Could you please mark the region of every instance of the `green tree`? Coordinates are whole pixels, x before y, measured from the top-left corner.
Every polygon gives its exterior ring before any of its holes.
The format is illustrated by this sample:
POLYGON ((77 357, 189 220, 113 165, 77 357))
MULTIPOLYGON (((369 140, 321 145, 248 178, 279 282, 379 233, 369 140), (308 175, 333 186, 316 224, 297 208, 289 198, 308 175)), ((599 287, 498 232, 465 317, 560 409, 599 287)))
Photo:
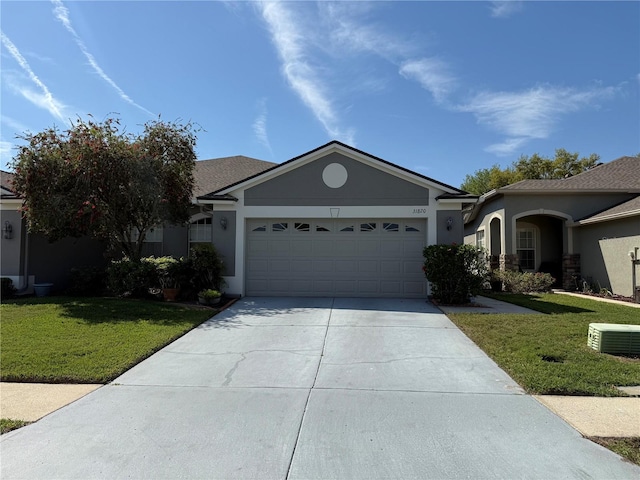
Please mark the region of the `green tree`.
POLYGON ((499 165, 495 165, 488 169, 477 170, 474 174, 466 176, 460 188, 475 195, 481 195, 495 189, 526 179, 559 179, 579 174, 592 168, 598 164, 600 157, 594 153, 587 157, 579 158, 579 153, 571 153, 564 149, 556 149, 554 159, 542 156, 536 153, 531 156, 522 155, 509 166, 503 169, 499 165))
POLYGON ((181 223, 188 221, 194 178, 196 136, 192 123, 182 124, 172 122, 152 121, 145 124, 143 133, 136 135, 125 132, 117 119, 109 118, 103 122, 77 120, 68 131, 60 132, 55 126, 37 134, 27 133, 19 137, 28 143, 20 147, 12 163, 15 174, 14 185, 16 192, 24 198, 23 211, 29 231, 43 234, 51 241, 70 236, 86 236, 107 240, 111 245, 133 260, 139 260, 146 233, 149 229, 164 222, 181 223))

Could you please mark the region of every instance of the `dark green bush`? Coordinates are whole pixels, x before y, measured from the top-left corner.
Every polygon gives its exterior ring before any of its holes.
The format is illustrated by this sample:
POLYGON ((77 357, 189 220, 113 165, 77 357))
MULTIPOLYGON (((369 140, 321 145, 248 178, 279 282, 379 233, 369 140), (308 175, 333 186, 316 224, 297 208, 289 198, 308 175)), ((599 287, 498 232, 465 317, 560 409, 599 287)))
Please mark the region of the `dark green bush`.
POLYGON ((470 245, 453 245, 432 245, 424 248, 423 253, 425 259, 423 269, 427 279, 431 284, 431 289, 433 297, 440 302, 450 304, 460 304, 467 303, 471 296, 481 292, 489 277, 487 257, 484 249, 470 245))
POLYGON ((77 296, 100 296, 105 293, 107 282, 107 274, 105 269, 100 267, 80 267, 70 269, 69 283, 69 287, 66 294, 77 296))
POLYGON ((191 249, 190 257, 177 259, 171 256, 159 257, 145 257, 136 263, 125 257, 121 260, 112 262, 108 269, 108 282, 109 290, 114 294, 120 296, 126 295, 140 297, 148 295, 149 289, 172 288, 181 288, 180 297, 186 299, 195 299, 198 292, 204 289, 213 289, 220 290, 225 284, 223 277, 223 263, 213 245, 207 244, 198 244, 191 249))
POLYGON ((139 262, 135 262, 126 257, 117 261, 112 261, 107 270, 107 276, 108 288, 114 295, 123 296, 143 297, 148 295, 150 288, 159 287, 160 284, 155 264, 147 258, 143 258, 139 262))
POLYGON ((2 300, 11 298, 15 295, 16 289, 11 279, 7 277, 0 277, 0 296, 2 300))
POLYGON ((556 280, 550 274, 541 272, 533 273, 527 272, 523 273, 516 271, 507 270, 505 271, 493 271, 492 276, 503 283, 503 287, 506 292, 517 293, 539 293, 549 291, 556 280))
POLYGON ((198 244, 191 248, 189 260, 194 274, 192 278, 192 286, 196 292, 205 289, 210 289, 221 290, 225 283, 223 276, 224 265, 218 253, 212 244, 198 244))

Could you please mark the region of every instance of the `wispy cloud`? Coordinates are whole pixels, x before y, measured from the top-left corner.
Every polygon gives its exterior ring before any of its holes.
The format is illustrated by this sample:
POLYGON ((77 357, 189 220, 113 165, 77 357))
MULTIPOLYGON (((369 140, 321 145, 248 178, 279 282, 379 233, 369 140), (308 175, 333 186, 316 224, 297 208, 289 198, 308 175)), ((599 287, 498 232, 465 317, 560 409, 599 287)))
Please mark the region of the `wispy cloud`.
POLYGON ((55 99, 47 87, 38 77, 33 71, 24 57, 10 39, 2 32, 0 32, 2 43, 12 56, 18 63, 22 69, 26 72, 31 81, 40 89, 41 93, 35 92, 22 84, 14 84, 13 87, 28 100, 39 107, 47 110, 51 115, 63 122, 65 118, 62 112, 64 108, 63 104, 55 99))
POLYGON ((449 68, 446 63, 436 58, 422 58, 415 60, 410 60, 403 63, 400 68, 399 72, 403 77, 417 81, 425 89, 431 93, 436 101, 440 103, 444 102, 451 91, 455 88, 456 80, 449 72, 449 68))
POLYGON ((322 82, 320 69, 316 68, 309 59, 306 51, 305 36, 299 27, 298 22, 294 14, 287 5, 279 2, 261 2, 257 5, 268 27, 272 40, 282 62, 282 71, 290 86, 303 102, 313 113, 330 137, 354 144, 354 134, 352 130, 343 130, 326 85, 322 82))
POLYGON ((107 75, 97 62, 73 27, 69 17, 69 12, 61 0, 51 0, 54 6, 54 15, 63 25, 68 32, 72 35, 75 42, 88 61, 90 65, 97 74, 114 89, 123 100, 150 115, 155 116, 152 112, 134 101, 107 75))
POLYGON ((30 129, 19 121, 11 117, 4 115, 0 115, 0 122, 10 128, 19 132, 24 132, 30 129))
POLYGON ((370 2, 319 2, 318 6, 323 26, 321 35, 322 41, 326 42, 328 37, 334 49, 340 53, 349 52, 359 53, 363 52, 372 53, 394 63, 398 63, 399 59, 410 57, 416 50, 416 46, 411 42, 401 37, 387 33, 383 25, 367 23, 362 19, 366 19, 367 14, 373 7, 370 2))
POLYGON ((13 146, 11 142, 0 140, 0 164, 3 170, 6 169, 6 165, 12 160, 13 146))
POLYGON ((479 123, 507 137, 503 142, 488 146, 485 150, 500 155, 510 155, 528 140, 548 138, 561 116, 588 108, 597 107, 599 101, 609 99, 615 95, 616 87, 600 87, 581 90, 577 89, 549 86, 539 86, 522 92, 484 92, 477 95, 468 103, 455 108, 459 111, 472 113, 479 123))
MULTIPOLYGON (((412 41, 403 35, 396 35, 385 31, 384 26, 365 22, 366 14, 372 7, 369 3, 355 2, 321 3, 320 9, 324 16, 324 23, 326 28, 323 32, 324 36, 329 36, 335 49, 340 52, 372 53, 398 67, 398 73, 407 80, 416 81, 426 90, 430 92, 438 103, 442 103, 456 86, 457 82, 448 64, 444 60, 433 57, 425 57, 421 52, 421 42, 412 41)), ((379 76, 373 78, 378 80, 376 84, 380 85, 379 76)))
POLYGON ((491 16, 495 18, 507 18, 523 9, 523 2, 514 0, 508 1, 491 1, 491 16))
POLYGON ((269 140, 267 132, 267 114, 266 99, 262 98, 259 102, 258 107, 258 115, 253 124, 253 129, 256 136, 259 142, 272 153, 272 149, 269 140))

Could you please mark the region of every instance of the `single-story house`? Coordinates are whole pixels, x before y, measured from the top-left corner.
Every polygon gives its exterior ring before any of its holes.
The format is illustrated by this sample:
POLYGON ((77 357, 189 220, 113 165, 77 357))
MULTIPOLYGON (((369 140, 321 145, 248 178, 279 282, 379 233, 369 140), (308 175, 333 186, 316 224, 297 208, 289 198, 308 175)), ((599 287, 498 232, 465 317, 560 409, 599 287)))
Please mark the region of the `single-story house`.
POLYGON ((559 286, 571 290, 583 290, 585 281, 593 289, 606 289, 615 294, 633 297, 633 270, 640 283, 640 272, 630 253, 637 259, 636 248, 640 247, 640 157, 622 157, 572 177, 552 180, 525 180, 486 193, 465 212, 465 243, 487 247, 496 268, 548 272, 558 279, 559 286))
MULTIPOLYGON (((190 226, 160 226, 147 236, 145 254, 185 256, 194 243, 212 242, 223 257, 227 293, 235 295, 278 296, 425 297, 428 287, 422 271, 422 250, 427 244, 463 243, 463 209, 478 200, 476 196, 336 141, 332 142, 280 164, 238 156, 196 162, 193 210, 190 226)), ((67 259, 76 264, 82 249, 71 238, 54 256, 49 252, 57 246, 25 232, 16 209, 20 204, 7 183, 6 194, 3 185, 2 220, 14 225, 13 238, 2 240, 2 275, 15 277, 24 284, 32 276, 37 282, 56 281, 55 276, 69 271, 57 262, 67 259)))

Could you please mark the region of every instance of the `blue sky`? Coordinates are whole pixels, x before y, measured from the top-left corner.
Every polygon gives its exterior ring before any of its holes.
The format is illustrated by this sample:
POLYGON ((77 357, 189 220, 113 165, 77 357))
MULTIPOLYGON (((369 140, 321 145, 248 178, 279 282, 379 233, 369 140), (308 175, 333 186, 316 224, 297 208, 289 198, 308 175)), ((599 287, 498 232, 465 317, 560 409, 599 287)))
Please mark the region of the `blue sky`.
POLYGON ((119 1, 104 2, 36 1, 2 1, 0 6, 2 36, 0 149, 3 170, 15 152, 16 134, 26 131, 37 132, 53 125, 65 130, 70 120, 90 114, 99 121, 115 113, 131 132, 153 119, 192 121, 202 126, 197 145, 198 159, 243 155, 280 163, 335 139, 458 188, 466 175, 497 163, 506 166, 523 154, 553 155, 556 147, 586 155, 597 152, 604 162, 640 152, 640 2, 317 2, 119 1))

